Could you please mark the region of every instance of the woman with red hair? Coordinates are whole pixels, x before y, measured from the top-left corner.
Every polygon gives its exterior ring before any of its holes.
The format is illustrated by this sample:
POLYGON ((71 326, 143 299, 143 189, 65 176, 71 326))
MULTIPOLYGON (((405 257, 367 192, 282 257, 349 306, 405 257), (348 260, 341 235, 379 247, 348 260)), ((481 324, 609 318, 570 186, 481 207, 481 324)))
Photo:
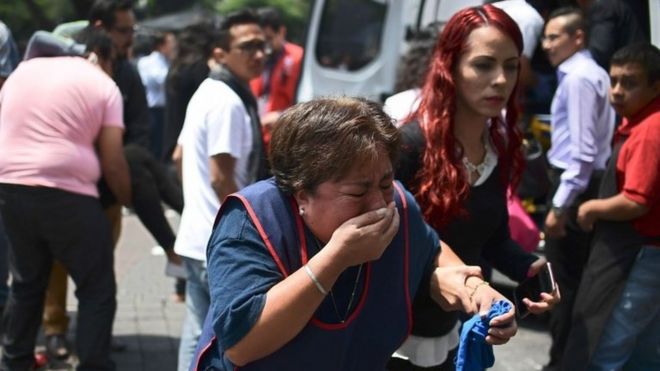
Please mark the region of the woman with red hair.
MULTIPOLYGON (((523 166, 520 131, 517 127, 518 110, 515 104, 522 40, 521 34, 515 22, 499 8, 486 6, 462 9, 449 20, 436 43, 421 95, 420 107, 402 128, 403 150, 397 176, 414 194, 427 221, 467 264, 477 265, 484 260, 517 282, 536 275, 545 264, 545 260, 524 252, 510 237, 506 201, 508 186, 517 186, 523 166)), ((453 370, 453 354, 458 343, 458 315, 454 312, 445 312, 431 300, 427 290, 420 290, 414 301, 414 322, 412 334, 391 360, 389 370, 453 370)), ((552 294, 543 293, 540 302, 524 301, 530 313, 540 313, 546 311, 559 300, 559 292, 555 289, 552 294)), ((477 292, 484 283, 474 284, 469 277, 465 284, 477 292)))

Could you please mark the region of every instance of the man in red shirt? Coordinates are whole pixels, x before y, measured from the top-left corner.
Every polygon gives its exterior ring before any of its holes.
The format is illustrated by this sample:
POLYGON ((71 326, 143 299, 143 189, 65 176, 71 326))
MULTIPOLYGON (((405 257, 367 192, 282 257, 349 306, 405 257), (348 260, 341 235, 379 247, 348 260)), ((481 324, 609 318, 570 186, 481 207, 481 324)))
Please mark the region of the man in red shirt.
POLYGON ((567 349, 575 358, 565 355, 564 365, 572 369, 587 369, 581 365, 588 365, 590 369, 660 369, 660 355, 657 351, 660 341, 660 306, 656 305, 660 294, 660 206, 660 82, 660 50, 653 45, 644 43, 624 47, 612 56, 610 72, 611 81, 610 98, 612 105, 623 120, 615 136, 613 153, 600 189, 599 198, 584 203, 578 210, 578 222, 585 231, 596 227, 591 254, 579 291, 575 309, 573 329, 567 349))
POLYGON ((261 123, 264 128, 265 140, 269 137, 270 129, 279 116, 281 112, 295 103, 295 93, 300 74, 303 55, 303 49, 299 46, 286 41, 286 27, 282 23, 279 12, 273 7, 265 7, 258 10, 258 14, 266 39, 272 50, 266 62, 264 72, 250 83, 252 91, 258 101, 261 123))

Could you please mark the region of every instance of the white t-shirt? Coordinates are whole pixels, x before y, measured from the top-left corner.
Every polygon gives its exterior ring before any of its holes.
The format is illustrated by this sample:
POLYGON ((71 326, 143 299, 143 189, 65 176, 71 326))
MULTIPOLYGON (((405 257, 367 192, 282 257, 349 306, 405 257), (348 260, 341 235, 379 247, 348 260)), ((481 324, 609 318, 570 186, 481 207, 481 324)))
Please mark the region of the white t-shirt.
POLYGON ((137 63, 137 68, 146 92, 148 107, 164 107, 166 99, 165 90, 165 82, 170 65, 166 57, 161 53, 157 51, 154 51, 147 56, 140 58, 137 63))
POLYGON ((544 25, 544 21, 540 14, 530 5, 524 0, 507 0, 495 2, 491 4, 506 12, 517 24, 522 34, 523 40, 523 55, 531 59, 540 39, 544 25))
POLYGON ((183 152, 182 160, 184 207, 175 246, 175 252, 182 256, 202 261, 206 261, 206 247, 212 231, 212 226, 220 205, 220 201, 211 186, 209 163, 211 157, 220 154, 230 154, 235 160, 234 178, 239 189, 249 185, 248 159, 252 149, 252 130, 250 118, 239 96, 223 82, 208 78, 202 82, 188 104, 184 124, 177 143, 182 146, 183 152))
POLYGON ((395 124, 398 128, 402 125, 404 120, 413 112, 417 110, 420 102, 420 94, 421 90, 419 88, 415 88, 400 92, 389 97, 385 100, 383 110, 391 117, 396 120, 395 124))

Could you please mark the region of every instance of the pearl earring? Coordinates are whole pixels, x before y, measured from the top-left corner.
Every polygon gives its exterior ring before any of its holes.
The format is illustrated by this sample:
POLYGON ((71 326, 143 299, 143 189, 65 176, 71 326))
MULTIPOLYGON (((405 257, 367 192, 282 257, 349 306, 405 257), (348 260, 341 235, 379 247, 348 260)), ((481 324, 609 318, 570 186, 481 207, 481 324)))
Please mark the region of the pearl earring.
POLYGON ((302 218, 303 215, 304 217, 305 211, 303 207, 299 207, 299 214, 302 218))

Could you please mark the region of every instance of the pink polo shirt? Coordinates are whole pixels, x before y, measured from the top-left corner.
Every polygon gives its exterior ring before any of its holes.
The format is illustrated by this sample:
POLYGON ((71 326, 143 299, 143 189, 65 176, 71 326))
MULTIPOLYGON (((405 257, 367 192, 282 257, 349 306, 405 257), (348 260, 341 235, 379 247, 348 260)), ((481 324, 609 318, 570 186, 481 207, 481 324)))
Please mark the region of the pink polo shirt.
POLYGON ((79 57, 55 57, 51 58, 37 58, 22 62, 7 80, 0 93, 0 183, 50 187, 98 198, 96 184, 101 175, 100 164, 95 148, 96 140, 102 126, 123 127, 122 97, 114 81, 99 68, 79 57))

